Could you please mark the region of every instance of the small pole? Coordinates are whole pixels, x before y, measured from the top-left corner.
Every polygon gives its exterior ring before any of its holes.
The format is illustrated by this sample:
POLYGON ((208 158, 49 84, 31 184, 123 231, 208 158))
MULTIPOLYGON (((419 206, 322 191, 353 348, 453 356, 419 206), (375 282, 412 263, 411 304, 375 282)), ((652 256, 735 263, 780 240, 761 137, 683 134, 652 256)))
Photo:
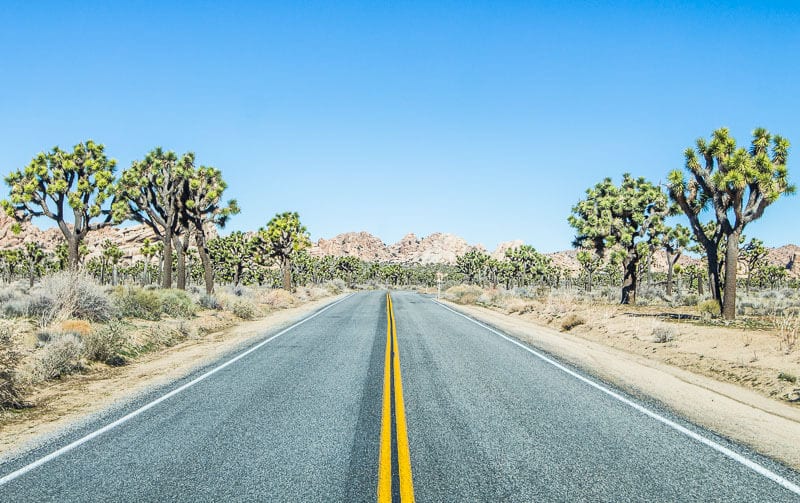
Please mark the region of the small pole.
POLYGON ((441 289, 442 281, 445 275, 441 272, 437 272, 437 300, 440 300, 441 296, 441 289))

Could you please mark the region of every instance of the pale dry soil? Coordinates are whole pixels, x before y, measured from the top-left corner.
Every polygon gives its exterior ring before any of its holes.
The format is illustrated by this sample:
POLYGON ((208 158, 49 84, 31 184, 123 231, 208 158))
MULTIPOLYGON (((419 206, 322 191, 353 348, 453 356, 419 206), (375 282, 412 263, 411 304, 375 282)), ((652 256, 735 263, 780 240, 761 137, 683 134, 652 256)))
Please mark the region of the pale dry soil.
POLYGON ((796 469, 800 469, 800 406, 788 400, 800 383, 787 383, 777 378, 780 371, 800 376, 800 347, 789 353, 782 349, 774 332, 703 326, 686 322, 666 323, 674 329, 674 339, 666 343, 653 343, 652 330, 655 325, 665 323, 646 316, 647 310, 610 306, 599 309, 593 306, 586 307, 583 313, 574 305, 563 308, 586 318, 587 322, 566 332, 561 329, 562 319, 541 313, 512 314, 505 309, 456 304, 445 301, 448 305, 636 395, 650 397, 694 423, 748 446, 757 452, 778 460, 796 469))
POLYGON ((59 381, 52 381, 39 386, 29 398, 36 407, 5 413, 0 419, 0 460, 15 456, 73 426, 78 425, 81 421, 114 405, 126 403, 158 387, 179 379, 225 355, 245 346, 266 332, 287 326, 314 311, 341 298, 346 294, 342 294, 308 302, 299 306, 276 311, 254 321, 238 322, 228 313, 205 312, 190 322, 196 335, 173 346, 145 354, 125 366, 117 367, 96 364, 87 372, 70 375, 59 381))

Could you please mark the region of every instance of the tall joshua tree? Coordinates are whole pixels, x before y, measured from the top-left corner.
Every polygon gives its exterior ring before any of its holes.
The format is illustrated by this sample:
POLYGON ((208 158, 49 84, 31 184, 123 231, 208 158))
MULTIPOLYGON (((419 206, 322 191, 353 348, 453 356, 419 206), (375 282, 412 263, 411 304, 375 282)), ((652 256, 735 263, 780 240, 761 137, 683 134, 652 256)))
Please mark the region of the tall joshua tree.
POLYGON ((207 232, 210 227, 224 227, 231 215, 238 214, 240 210, 235 200, 230 200, 226 203, 222 203, 222 196, 227 186, 219 169, 205 166, 201 166, 188 172, 185 178, 181 211, 184 222, 183 227, 193 231, 198 253, 203 267, 206 293, 211 294, 214 288, 214 272, 209 253, 207 232))
POLYGON ((103 145, 89 140, 74 146, 71 152, 55 147, 48 153, 40 153, 24 168, 11 173, 4 179, 10 188, 9 198, 0 203, 7 214, 20 222, 27 221, 34 217, 46 217, 54 221, 63 235, 67 245, 68 265, 71 269, 77 269, 80 261, 80 246, 89 232, 112 224, 112 214, 106 203, 114 194, 114 173, 117 161, 107 158, 103 145))
POLYGON ((651 242, 658 237, 664 218, 670 212, 667 198, 660 188, 643 178, 634 178, 626 172, 623 176, 621 185, 617 188, 609 177, 586 191, 586 198, 578 202, 568 220, 569 224, 576 229, 577 234, 573 244, 578 247, 594 249, 601 257, 609 248, 617 248, 621 256, 623 268, 622 304, 634 304, 636 299, 639 261, 647 254, 651 242))
MULTIPOLYGON (((163 244, 163 255, 162 288, 172 288, 172 266, 175 237, 182 232, 181 206, 187 173, 192 171, 194 163, 194 153, 187 153, 180 158, 172 151, 165 151, 159 146, 150 152, 140 161, 134 161, 130 167, 122 173, 117 189, 118 197, 114 206, 114 219, 119 221, 129 218, 145 224, 150 227, 163 244)), ((179 244, 178 253, 182 251, 179 244)))
POLYGON ((281 268, 284 290, 291 291, 292 284, 292 262, 296 254, 310 246, 310 241, 306 227, 302 225, 297 212, 284 212, 273 217, 266 226, 258 231, 258 238, 269 251, 270 255, 278 260, 281 268))
POLYGON ((790 144, 788 140, 778 135, 773 136, 763 127, 753 131, 750 149, 738 148, 727 128, 721 128, 713 132, 710 141, 701 138, 696 141, 695 149, 687 148, 685 152, 685 168, 690 176, 687 182, 681 169, 672 171, 669 176, 669 194, 687 216, 696 239, 706 250, 709 272, 723 318, 731 320, 736 317, 736 280, 740 237, 746 225, 762 216, 766 208, 784 194, 791 194, 796 189, 789 183, 786 163, 790 144), (706 233, 707 229, 700 220, 700 214, 707 206, 711 209, 716 222, 716 234, 710 236, 706 233), (720 239, 724 240, 725 249, 724 282, 724 293, 718 269, 719 259, 717 249, 720 239))

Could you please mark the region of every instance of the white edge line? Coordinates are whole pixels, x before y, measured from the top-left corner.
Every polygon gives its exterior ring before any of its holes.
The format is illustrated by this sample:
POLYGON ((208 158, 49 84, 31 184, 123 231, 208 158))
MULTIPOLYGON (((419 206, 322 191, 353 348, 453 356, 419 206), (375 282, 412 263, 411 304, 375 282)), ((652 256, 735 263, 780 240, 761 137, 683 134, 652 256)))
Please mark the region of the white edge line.
POLYGON ((314 318, 352 296, 352 293, 343 298, 326 306, 318 311, 286 328, 274 335, 192 380, 103 427, 90 433, 83 437, 23 467, 0 478, 0 486, 5 484, 35 469, 89 441, 119 426, 155 406, 200 382, 258 349, 302 324, 314 318))
POLYGON ((800 487, 792 482, 761 465, 667 418, 653 411, 624 397, 610 389, 588 378, 583 376, 541 353, 485 324, 443 304, 435 300, 430 300, 445 309, 470 321, 520 347, 542 360, 570 375, 659 422, 705 445, 780 485, 795 494, 800 495, 800 487))

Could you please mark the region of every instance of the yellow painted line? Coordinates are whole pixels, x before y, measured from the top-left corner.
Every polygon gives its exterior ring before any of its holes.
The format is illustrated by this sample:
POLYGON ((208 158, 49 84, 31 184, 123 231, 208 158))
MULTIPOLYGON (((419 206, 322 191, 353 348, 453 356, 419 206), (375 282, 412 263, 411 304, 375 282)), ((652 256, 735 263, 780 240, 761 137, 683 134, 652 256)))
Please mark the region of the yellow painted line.
POLYGON ((392 301, 389 295, 389 306, 394 355, 393 367, 394 373, 395 405, 395 412, 398 458, 398 469, 401 503, 414 503, 414 495, 410 456, 407 433, 407 428, 404 405, 399 352, 396 325, 392 301))
POLYGON ((391 472, 392 464, 391 441, 392 432, 391 423, 391 348, 392 320, 389 294, 387 292, 386 299, 387 329, 387 335, 385 355, 381 425, 377 501, 381 503, 392 501, 392 477, 391 472))

